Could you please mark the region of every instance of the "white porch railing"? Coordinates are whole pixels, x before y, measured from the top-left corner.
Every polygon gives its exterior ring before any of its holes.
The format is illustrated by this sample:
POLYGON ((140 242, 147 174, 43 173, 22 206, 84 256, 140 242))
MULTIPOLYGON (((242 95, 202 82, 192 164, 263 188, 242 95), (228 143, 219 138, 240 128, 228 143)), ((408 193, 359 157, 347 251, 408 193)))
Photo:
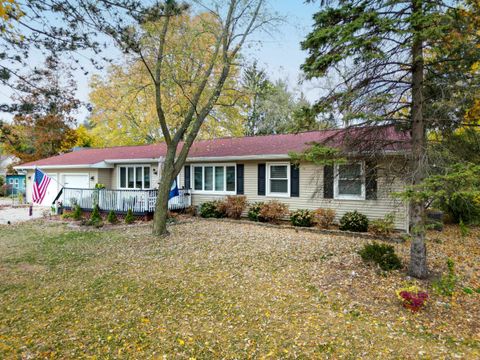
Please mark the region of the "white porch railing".
MULTIPOLYGON (((98 203, 100 210, 122 212, 126 212, 130 209, 135 213, 154 213, 157 195, 157 190, 120 190, 98 189, 86 189, 64 188, 61 199, 64 207, 71 208, 78 204, 83 209, 92 209, 98 203)), ((168 204, 169 210, 179 210, 187 208, 191 205, 191 197, 188 190, 179 190, 179 196, 170 199, 168 204)))

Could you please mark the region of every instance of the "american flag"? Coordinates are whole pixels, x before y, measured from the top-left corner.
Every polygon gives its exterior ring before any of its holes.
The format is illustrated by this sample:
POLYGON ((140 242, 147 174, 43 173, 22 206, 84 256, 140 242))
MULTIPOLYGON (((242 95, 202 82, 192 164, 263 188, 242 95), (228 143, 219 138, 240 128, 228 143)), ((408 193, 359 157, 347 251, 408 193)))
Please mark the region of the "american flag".
POLYGON ((35 169, 35 172, 33 186, 33 194, 32 199, 34 203, 41 204, 46 194, 49 185, 51 180, 51 178, 38 169, 35 169))

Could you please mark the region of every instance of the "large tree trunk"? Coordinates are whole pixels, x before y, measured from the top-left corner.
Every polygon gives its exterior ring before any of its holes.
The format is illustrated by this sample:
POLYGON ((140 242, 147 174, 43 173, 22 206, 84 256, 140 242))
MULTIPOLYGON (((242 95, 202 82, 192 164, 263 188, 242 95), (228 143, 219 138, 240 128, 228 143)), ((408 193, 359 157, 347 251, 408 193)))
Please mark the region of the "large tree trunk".
MULTIPOLYGON (((412 69, 412 90, 411 131, 412 153, 412 185, 418 185, 424 180, 426 168, 426 152, 425 127, 423 115, 423 91, 424 71, 423 42, 418 23, 414 23, 413 26, 415 31, 412 49, 413 66, 412 69)), ((410 256, 409 274, 414 277, 419 278, 424 278, 428 275, 427 264, 427 258, 425 240, 425 228, 424 224, 425 208, 424 200, 411 200, 410 209, 410 226, 412 238, 410 256)), ((422 10, 422 0, 413 0, 412 5, 413 13, 421 16, 422 10)))
POLYGON ((167 154, 160 173, 161 178, 159 184, 155 209, 153 225, 153 234, 157 236, 163 236, 168 235, 167 225, 168 213, 168 203, 171 186, 176 174, 174 174, 174 153, 167 150, 167 154))

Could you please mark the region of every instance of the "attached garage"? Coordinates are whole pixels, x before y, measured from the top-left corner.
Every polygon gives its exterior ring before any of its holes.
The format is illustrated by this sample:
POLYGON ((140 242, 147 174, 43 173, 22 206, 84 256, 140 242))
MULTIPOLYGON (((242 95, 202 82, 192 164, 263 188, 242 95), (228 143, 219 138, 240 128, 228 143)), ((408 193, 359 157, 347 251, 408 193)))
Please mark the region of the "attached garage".
MULTIPOLYGON (((86 189, 93 188, 97 179, 98 170, 83 169, 85 168, 72 170, 66 169, 58 169, 50 168, 43 171, 52 179, 42 205, 46 206, 50 206, 60 190, 64 187, 79 189, 86 189)), ((26 198, 27 202, 32 202, 32 183, 34 174, 32 169, 27 171, 27 181, 26 198)))
POLYGON ((61 175, 62 181, 62 185, 65 187, 70 188, 83 189, 87 189, 90 187, 89 180, 89 174, 87 173, 79 173, 77 174, 63 174, 61 175))

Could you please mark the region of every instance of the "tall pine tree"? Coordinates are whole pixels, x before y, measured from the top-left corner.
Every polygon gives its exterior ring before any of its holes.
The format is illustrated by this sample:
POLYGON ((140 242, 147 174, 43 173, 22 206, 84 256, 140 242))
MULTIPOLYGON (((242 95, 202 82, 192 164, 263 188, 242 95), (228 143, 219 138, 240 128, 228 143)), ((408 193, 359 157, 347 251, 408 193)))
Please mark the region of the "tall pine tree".
MULTIPOLYGON (((337 87, 319 100, 315 107, 317 111, 325 113, 339 111, 349 126, 392 123, 411 131, 410 182, 414 186, 424 181, 427 167, 426 132, 436 119, 426 119, 426 77, 432 82, 443 75, 436 70, 443 64, 449 64, 448 68, 467 65, 476 61, 475 57, 459 59, 458 44, 465 35, 478 44, 478 36, 473 29, 459 39, 449 38, 449 46, 445 46, 447 35, 460 26, 463 8, 474 5, 462 1, 420 0, 397 1, 387 0, 359 0, 349 1, 340 0, 336 1, 322 1, 320 11, 314 15, 314 28, 302 44, 303 49, 308 51, 308 56, 302 67, 308 78, 319 78, 329 75, 337 75, 340 80, 337 87)), ((422 200, 412 199, 410 206, 410 218, 412 237, 409 274, 422 279, 428 275, 424 220, 425 205, 422 200)), ((444 118, 443 125, 450 120, 444 118)))

